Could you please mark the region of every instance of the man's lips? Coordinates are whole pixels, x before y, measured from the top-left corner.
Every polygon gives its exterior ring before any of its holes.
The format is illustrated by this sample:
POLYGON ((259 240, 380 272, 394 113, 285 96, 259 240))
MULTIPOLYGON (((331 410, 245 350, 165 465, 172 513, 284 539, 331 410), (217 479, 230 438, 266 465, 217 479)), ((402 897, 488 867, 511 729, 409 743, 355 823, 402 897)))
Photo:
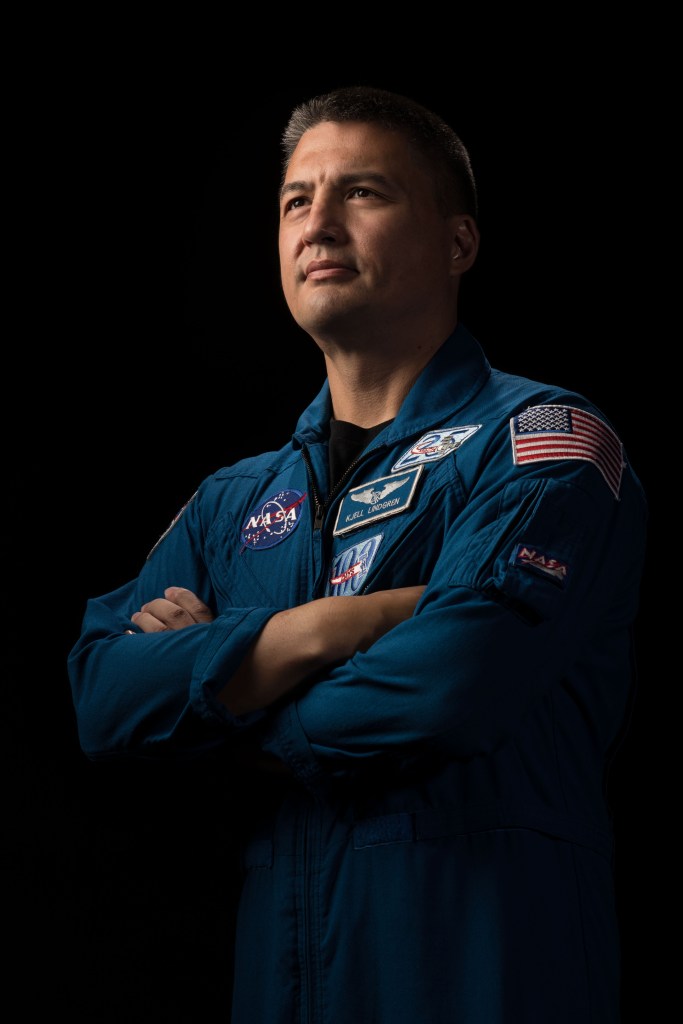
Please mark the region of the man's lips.
POLYGON ((305 275, 307 279, 320 280, 348 276, 357 273, 353 268, 340 262, 331 260, 313 260, 305 267, 305 275))

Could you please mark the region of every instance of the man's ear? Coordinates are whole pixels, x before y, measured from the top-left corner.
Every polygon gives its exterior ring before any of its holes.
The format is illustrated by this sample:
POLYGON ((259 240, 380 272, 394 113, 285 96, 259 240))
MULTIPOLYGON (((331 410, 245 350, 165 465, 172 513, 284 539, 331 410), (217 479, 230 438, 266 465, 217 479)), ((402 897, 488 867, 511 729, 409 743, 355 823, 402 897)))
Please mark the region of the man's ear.
POLYGON ((451 249, 451 265, 452 273, 459 274, 471 267, 477 256, 480 237, 476 221, 470 215, 460 214, 452 217, 453 231, 453 237, 451 249))

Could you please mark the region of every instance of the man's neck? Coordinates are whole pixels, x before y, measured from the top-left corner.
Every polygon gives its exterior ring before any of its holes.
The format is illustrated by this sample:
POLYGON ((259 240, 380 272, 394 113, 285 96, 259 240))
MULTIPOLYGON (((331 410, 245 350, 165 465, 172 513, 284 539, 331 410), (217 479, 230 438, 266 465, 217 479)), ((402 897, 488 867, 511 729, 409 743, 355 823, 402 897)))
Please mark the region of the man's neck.
POLYGON ((395 417, 408 393, 426 365, 446 338, 441 338, 437 344, 423 345, 408 353, 384 355, 355 351, 351 353, 335 349, 324 353, 332 403, 335 418, 367 428, 395 417))
POLYGON ((355 373, 340 371, 335 364, 328 362, 328 376, 333 409, 335 418, 367 428, 395 417, 416 378, 416 374, 408 373, 405 367, 394 368, 385 373, 378 372, 372 373, 368 370, 355 373))

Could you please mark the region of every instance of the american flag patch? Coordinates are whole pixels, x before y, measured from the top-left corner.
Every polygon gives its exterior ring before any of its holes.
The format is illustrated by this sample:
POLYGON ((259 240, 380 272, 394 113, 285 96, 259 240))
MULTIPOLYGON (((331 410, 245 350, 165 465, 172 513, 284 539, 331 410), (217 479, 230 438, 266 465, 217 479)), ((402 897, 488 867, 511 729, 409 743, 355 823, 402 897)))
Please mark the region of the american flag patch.
POLYGON ((541 405, 531 407, 510 420, 514 464, 523 464, 551 460, 576 459, 590 461, 599 469, 614 495, 618 499, 623 466, 623 447, 619 439, 607 424, 591 413, 575 407, 556 405, 541 405))

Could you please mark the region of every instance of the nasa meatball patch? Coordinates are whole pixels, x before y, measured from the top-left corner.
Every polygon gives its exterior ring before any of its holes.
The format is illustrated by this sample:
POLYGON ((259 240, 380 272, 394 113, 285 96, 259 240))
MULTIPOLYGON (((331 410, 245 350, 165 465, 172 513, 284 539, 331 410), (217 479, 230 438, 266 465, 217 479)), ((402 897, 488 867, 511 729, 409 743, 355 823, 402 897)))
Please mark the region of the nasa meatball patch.
POLYGON ((299 524, 301 516, 301 506, 307 495, 295 489, 284 489, 266 499, 255 508, 245 520, 241 530, 242 550, 264 550, 276 546, 292 534, 299 524))

